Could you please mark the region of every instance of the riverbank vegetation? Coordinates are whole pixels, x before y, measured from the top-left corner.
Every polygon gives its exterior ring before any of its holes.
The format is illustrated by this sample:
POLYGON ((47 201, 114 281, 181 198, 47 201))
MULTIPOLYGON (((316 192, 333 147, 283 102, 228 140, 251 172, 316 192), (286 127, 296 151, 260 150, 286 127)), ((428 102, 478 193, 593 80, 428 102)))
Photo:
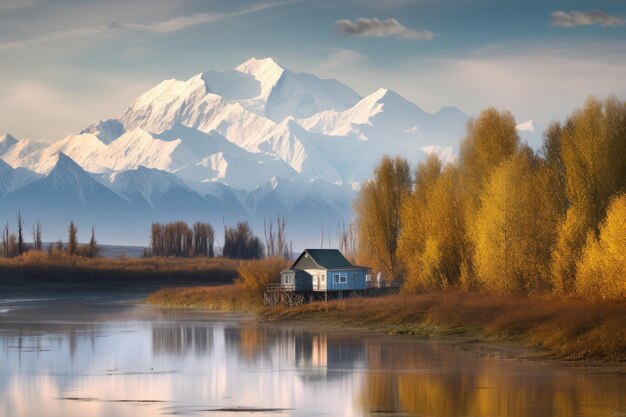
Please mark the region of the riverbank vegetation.
POLYGON ((20 256, 12 258, 0 258, 0 285, 13 285, 49 283, 72 283, 80 285, 99 284, 111 285, 145 283, 187 284, 192 282, 209 284, 218 283, 231 283, 238 275, 236 261, 219 258, 191 258, 187 259, 155 257, 151 258, 90 258, 70 255, 66 252, 29 251, 20 256))
POLYGON ((407 294, 368 298, 355 298, 306 304, 296 307, 283 307, 265 308, 255 294, 244 291, 240 285, 212 286, 162 289, 147 297, 147 303, 160 306, 201 308, 205 310, 255 313, 265 321, 293 321, 356 328, 394 334, 407 334, 431 337, 447 336, 468 338, 480 341, 506 341, 520 343, 535 349, 538 354, 555 358, 575 360, 591 359, 613 361, 626 361, 626 301, 593 301, 551 294, 537 294, 525 295, 451 289, 432 291, 420 294, 407 294))
POLYGON ((213 311, 248 312, 260 312, 262 308, 262 295, 266 284, 278 281, 281 271, 289 266, 289 262, 282 257, 277 256, 260 260, 241 260, 236 263, 237 277, 232 285, 173 288, 165 288, 153 293, 145 301, 150 304, 172 307, 186 307, 201 308, 213 311))
POLYGON ((482 341, 510 341, 519 342, 536 348, 539 353, 565 359, 592 359, 626 361, 626 301, 593 302, 548 294, 535 294, 521 297, 517 295, 476 291, 442 290, 420 294, 396 295, 372 298, 347 299, 324 303, 313 303, 291 308, 261 309, 261 316, 267 320, 276 320, 320 323, 370 329, 387 333, 432 336, 470 337, 482 341))

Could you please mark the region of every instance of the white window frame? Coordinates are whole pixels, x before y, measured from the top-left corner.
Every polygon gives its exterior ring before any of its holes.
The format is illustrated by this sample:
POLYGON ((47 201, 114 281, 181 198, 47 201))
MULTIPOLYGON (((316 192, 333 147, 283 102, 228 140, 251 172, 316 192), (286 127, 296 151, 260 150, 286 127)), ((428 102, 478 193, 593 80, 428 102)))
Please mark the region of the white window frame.
POLYGON ((333 284, 347 284, 347 273, 334 273, 332 274, 333 278, 333 284))
POLYGON ((285 277, 285 284, 294 284, 294 274, 286 274, 285 277))

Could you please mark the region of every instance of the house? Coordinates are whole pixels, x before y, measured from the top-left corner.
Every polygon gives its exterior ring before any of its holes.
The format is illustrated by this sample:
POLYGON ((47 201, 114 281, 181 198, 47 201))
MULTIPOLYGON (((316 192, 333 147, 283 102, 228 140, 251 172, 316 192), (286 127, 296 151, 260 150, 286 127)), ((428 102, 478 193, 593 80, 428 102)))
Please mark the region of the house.
POLYGON ((353 266, 337 249, 305 249, 290 268, 281 272, 281 287, 295 291, 322 291, 326 292, 337 291, 364 290, 368 288, 371 281, 371 271, 369 267, 353 266))

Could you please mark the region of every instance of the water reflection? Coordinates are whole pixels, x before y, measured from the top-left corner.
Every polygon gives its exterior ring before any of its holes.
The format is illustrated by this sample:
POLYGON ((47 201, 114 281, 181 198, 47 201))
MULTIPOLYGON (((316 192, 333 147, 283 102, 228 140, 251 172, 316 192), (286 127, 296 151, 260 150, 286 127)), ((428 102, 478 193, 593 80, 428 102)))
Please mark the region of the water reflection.
POLYGON ((55 309, 44 305, 23 305, 0 316, 0 416, 121 416, 173 414, 198 415, 242 415, 241 410, 256 411, 265 416, 306 415, 364 416, 377 415, 482 416, 612 416, 626 413, 626 377, 622 374, 598 374, 533 362, 500 358, 463 345, 343 332, 314 330, 305 327, 262 324, 238 317, 205 313, 180 312, 129 306, 79 306, 55 309))
POLYGON ((442 345, 431 344, 394 343, 390 344, 368 344, 366 353, 368 368, 358 400, 364 410, 371 412, 424 414, 431 416, 501 416, 512 415, 521 417, 562 416, 605 416, 618 415, 626 410, 626 383, 624 376, 591 374, 534 362, 510 361, 475 355, 469 358, 467 353, 459 349, 454 350, 442 345))
POLYGON ((151 328, 153 353, 155 354, 184 355, 189 353, 193 353, 197 355, 204 355, 210 353, 213 346, 213 328, 205 326, 196 326, 185 324, 174 324, 164 325, 156 324, 151 328))

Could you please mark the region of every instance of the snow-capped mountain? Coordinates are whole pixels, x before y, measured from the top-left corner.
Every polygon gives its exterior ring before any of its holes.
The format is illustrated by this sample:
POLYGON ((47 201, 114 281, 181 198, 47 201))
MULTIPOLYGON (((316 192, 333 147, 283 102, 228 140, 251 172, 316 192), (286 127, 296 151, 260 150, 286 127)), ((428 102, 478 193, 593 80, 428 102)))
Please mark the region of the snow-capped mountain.
POLYGON ((109 144, 110 143, 122 135, 125 131, 125 129, 121 122, 115 119, 109 119, 107 120, 100 120, 97 122, 90 125, 81 131, 80 134, 93 134, 105 144, 109 144))
MULTIPOLYGON (((133 101, 120 117, 93 123, 80 132, 49 143, 41 143, 8 135, 0 137, 0 190, 0 216, 31 205, 33 217, 46 206, 65 226, 70 217, 100 224, 113 224, 113 218, 133 218, 133 223, 118 237, 108 236, 109 242, 146 243, 149 222, 167 219, 210 219, 217 224, 247 219, 257 226, 266 218, 280 214, 289 216, 294 239, 302 245, 316 243, 321 223, 328 229, 349 219, 352 201, 361 183, 371 177, 375 165, 383 154, 402 155, 415 163, 436 152, 444 162, 454 161, 468 116, 455 107, 445 107, 431 115, 396 92, 382 88, 364 97, 339 81, 291 71, 270 58, 258 59, 253 58, 230 70, 202 72, 186 80, 165 80, 133 101)), ((520 133, 531 130, 521 125, 520 133)))

